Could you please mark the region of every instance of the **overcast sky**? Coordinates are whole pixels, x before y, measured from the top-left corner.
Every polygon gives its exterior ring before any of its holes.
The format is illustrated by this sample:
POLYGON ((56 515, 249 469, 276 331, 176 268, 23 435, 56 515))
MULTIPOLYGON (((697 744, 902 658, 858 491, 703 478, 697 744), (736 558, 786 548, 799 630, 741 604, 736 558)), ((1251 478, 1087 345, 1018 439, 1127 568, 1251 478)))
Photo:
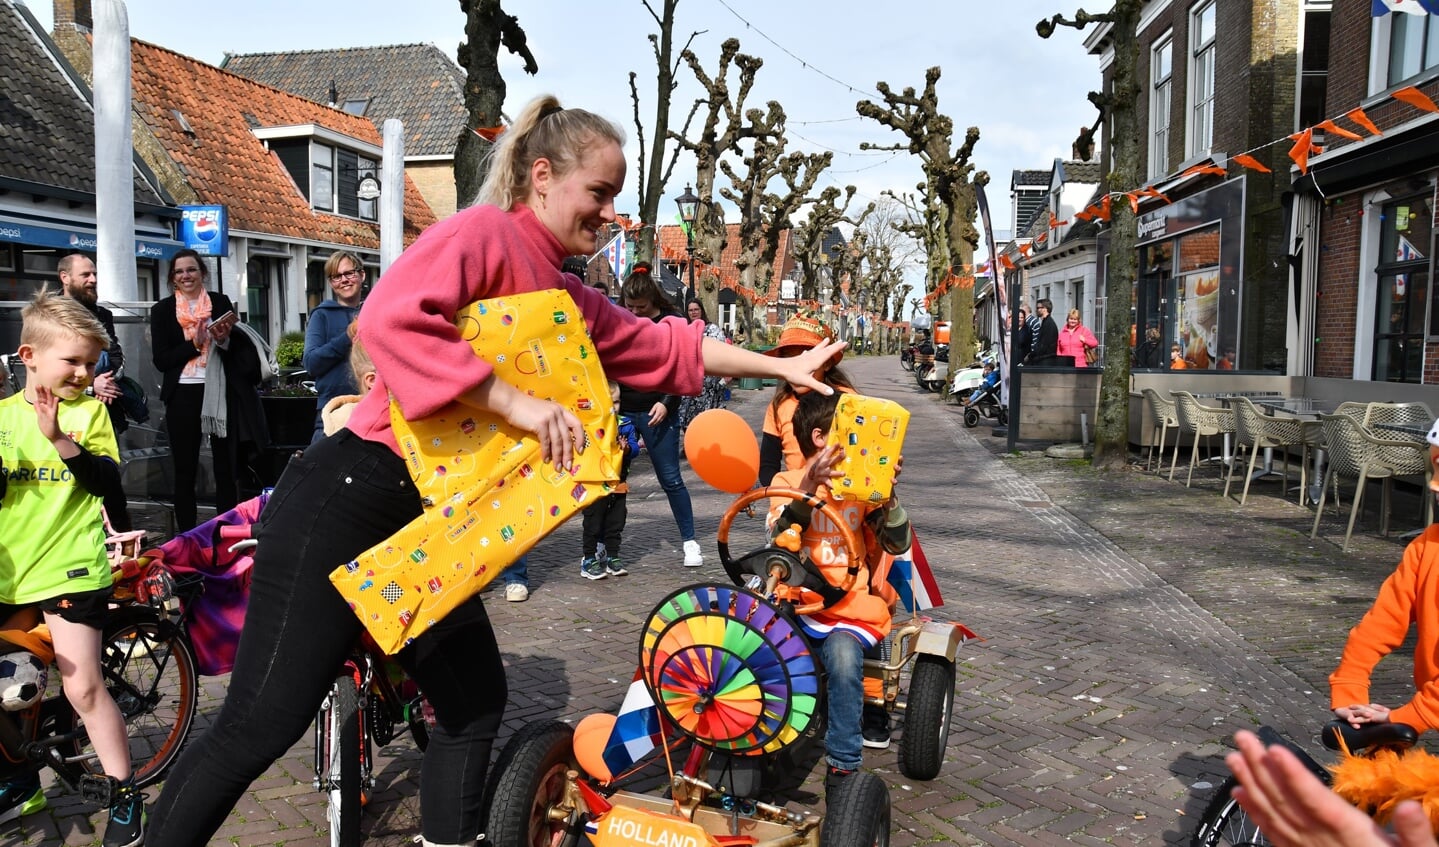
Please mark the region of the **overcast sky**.
MULTIPOLYGON (((879 198, 881 190, 911 191, 921 178, 918 159, 907 154, 860 152, 859 143, 896 144, 902 136, 855 114, 856 101, 880 97, 873 86, 882 79, 896 90, 922 88, 926 69, 937 64, 944 70, 938 88, 940 110, 954 119, 957 144, 967 126, 981 127, 973 162, 992 176, 989 196, 998 229, 1007 227, 1010 176, 1013 169, 1048 168, 1056 157, 1067 157, 1079 126, 1094 123, 1095 113, 1084 94, 1099 85, 1098 61, 1084 51, 1081 33, 1063 28, 1047 42, 1035 35, 1035 21, 1059 10, 1072 15, 1076 0, 890 0, 878 2, 792 0, 679 0, 675 41, 681 44, 694 32, 692 47, 707 69, 714 70, 722 40, 738 37, 742 51, 763 58, 750 104, 778 100, 786 110, 791 149, 835 151, 834 162, 819 184, 855 185, 857 203, 879 198)), ((453 57, 463 36, 464 17, 456 0, 255 0, 219 5, 133 0, 127 4, 132 36, 217 65, 227 54, 432 42, 453 57)), ((518 60, 502 51, 501 61, 508 88, 505 111, 514 115, 531 96, 551 91, 567 105, 587 107, 620 122, 629 136, 630 190, 616 203, 622 213, 637 209, 637 152, 628 73, 638 72, 642 117, 653 116, 655 63, 647 36, 658 28, 640 0, 599 3, 570 0, 507 0, 505 8, 518 18, 541 70, 535 78, 525 75, 518 60)), ((660 212, 662 222, 673 219, 673 199, 693 177, 693 163, 682 159, 671 177, 660 212)), ((678 121, 701 91, 686 68, 676 98, 678 121)), ((51 0, 23 0, 47 27, 53 17, 51 0)))

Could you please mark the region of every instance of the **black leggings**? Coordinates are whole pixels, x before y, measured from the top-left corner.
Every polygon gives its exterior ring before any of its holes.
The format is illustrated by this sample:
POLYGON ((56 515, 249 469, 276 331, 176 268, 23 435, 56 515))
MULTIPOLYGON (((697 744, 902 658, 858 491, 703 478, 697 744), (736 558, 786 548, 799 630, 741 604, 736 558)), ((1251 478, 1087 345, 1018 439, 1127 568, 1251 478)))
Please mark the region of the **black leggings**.
MULTIPOLYGON (((290 461, 261 519, 247 615, 226 699, 216 721, 182 755, 153 809, 146 841, 149 847, 207 844, 251 783, 303 736, 362 627, 327 577, 330 571, 386 538, 421 513, 419 499, 401 460, 386 446, 341 430, 290 461)), ((437 721, 425 753, 420 777, 422 832, 429 841, 443 843, 471 842, 478 836, 481 797, 492 745, 498 731, 508 693, 496 639, 482 603, 477 595, 397 654, 400 664, 416 680, 434 708, 437 721)))
MULTIPOLYGON (((178 530, 184 531, 197 525, 196 485, 202 441, 201 420, 204 386, 196 383, 179 384, 166 404, 165 424, 169 440, 173 467, 175 516, 178 530)), ((217 515, 229 510, 237 503, 237 487, 230 439, 211 436, 211 442, 217 515)), ((213 361, 214 366, 219 366, 218 358, 213 361)))

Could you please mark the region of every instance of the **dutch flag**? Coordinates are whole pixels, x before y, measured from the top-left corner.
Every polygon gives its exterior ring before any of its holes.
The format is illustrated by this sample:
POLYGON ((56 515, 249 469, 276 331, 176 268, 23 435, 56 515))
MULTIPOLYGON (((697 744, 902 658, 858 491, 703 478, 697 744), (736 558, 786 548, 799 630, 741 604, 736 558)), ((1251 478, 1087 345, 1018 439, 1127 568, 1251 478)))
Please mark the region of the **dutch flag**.
POLYGON ((1371 0, 1371 13, 1375 18, 1394 12, 1400 12, 1414 15, 1439 14, 1439 0, 1371 0))
POLYGON ((611 773, 618 775, 634 767, 661 743, 660 719, 657 707, 644 682, 641 672, 638 668, 619 710, 614 728, 606 743, 603 758, 611 773))
POLYGON ((906 610, 910 613, 944 605, 936 580, 919 543, 918 537, 914 536, 910 551, 894 556, 886 578, 890 585, 894 588, 906 610))

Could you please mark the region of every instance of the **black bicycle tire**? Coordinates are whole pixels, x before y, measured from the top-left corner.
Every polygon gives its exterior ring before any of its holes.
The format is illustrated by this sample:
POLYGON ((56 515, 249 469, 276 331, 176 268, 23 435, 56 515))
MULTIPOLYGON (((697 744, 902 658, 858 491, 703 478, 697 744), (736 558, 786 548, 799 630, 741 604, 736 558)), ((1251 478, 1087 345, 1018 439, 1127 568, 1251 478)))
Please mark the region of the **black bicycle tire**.
POLYGON ((1233 788, 1239 784, 1233 776, 1225 779, 1215 791, 1200 817, 1191 840, 1191 847, 1219 847, 1226 844, 1247 847, 1262 847, 1269 844, 1247 813, 1232 797, 1233 788), (1236 833, 1241 840, 1235 840, 1236 833))
POLYGON ((343 673, 336 677, 327 705, 321 709, 321 717, 324 721, 325 767, 321 775, 326 791, 327 817, 332 847, 359 847, 362 841, 360 821, 362 808, 361 751, 364 742, 362 717, 359 708, 358 684, 350 673, 343 673))
MULTIPOLYGON (((192 728, 198 705, 198 672, 192 646, 179 630, 163 622, 149 608, 131 607, 113 616, 102 631, 102 668, 107 690, 124 717, 130 739, 132 778, 136 787, 143 787, 159 781, 180 754, 192 728), (163 728, 162 734, 146 733, 137 735, 136 728, 145 716, 154 716, 162 702, 171 704, 175 714, 161 717, 152 725, 163 728), (132 667, 142 669, 147 666, 159 668, 153 682, 138 686, 128 675, 132 667), (171 669, 177 674, 174 693, 161 692, 162 678, 171 669)), ((98 775, 104 772, 98 760, 88 748, 88 736, 81 733, 71 746, 71 753, 89 773, 98 775)), ((79 727, 79 718, 70 710, 69 728, 79 727)))

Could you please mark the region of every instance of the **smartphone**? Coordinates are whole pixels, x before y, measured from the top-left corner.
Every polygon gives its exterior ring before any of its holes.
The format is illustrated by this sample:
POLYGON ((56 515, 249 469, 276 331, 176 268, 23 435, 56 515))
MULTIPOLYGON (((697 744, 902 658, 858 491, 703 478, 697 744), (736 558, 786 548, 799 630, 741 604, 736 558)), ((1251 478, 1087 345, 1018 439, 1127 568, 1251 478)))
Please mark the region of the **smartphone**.
POLYGON ((239 321, 237 315, 231 310, 212 320, 209 325, 209 331, 213 334, 216 328, 221 325, 232 326, 239 321))

